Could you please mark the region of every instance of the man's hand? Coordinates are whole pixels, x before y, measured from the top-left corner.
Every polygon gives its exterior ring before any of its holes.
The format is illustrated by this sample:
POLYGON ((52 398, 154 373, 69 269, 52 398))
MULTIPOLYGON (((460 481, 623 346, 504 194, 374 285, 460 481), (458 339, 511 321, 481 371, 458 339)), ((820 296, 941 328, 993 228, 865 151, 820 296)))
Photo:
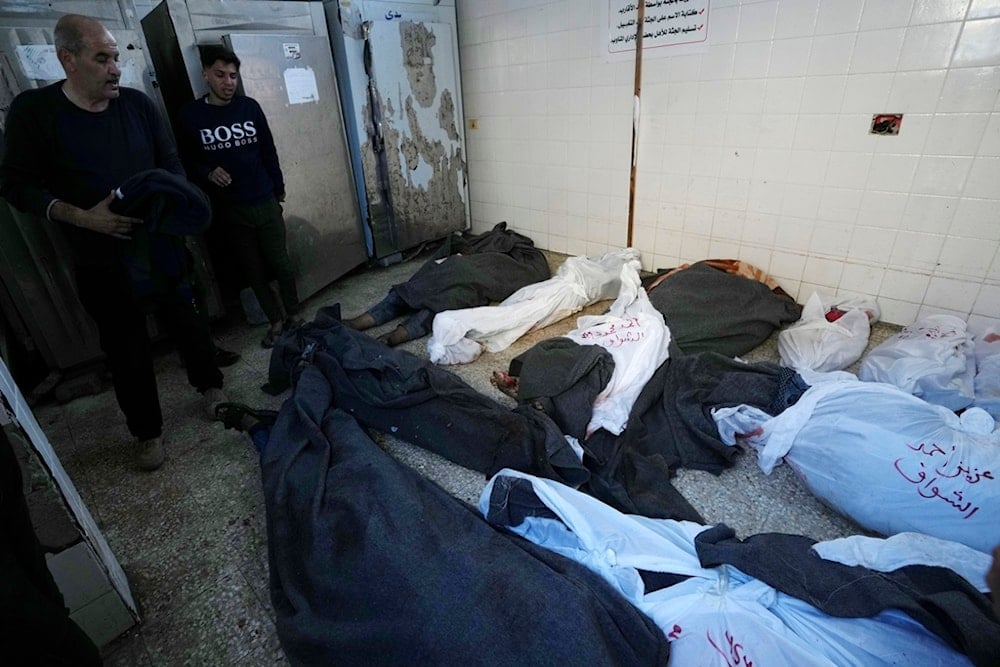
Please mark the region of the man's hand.
POLYGON ((144 223, 141 219, 120 215, 110 211, 109 206, 115 197, 112 191, 107 197, 90 209, 84 210, 61 201, 55 202, 50 212, 50 218, 57 220, 61 220, 80 227, 122 239, 130 239, 134 225, 144 223))
POLYGON ((215 167, 208 175, 208 180, 215 185, 219 187, 226 187, 232 183, 232 179, 226 170, 221 167, 215 167))

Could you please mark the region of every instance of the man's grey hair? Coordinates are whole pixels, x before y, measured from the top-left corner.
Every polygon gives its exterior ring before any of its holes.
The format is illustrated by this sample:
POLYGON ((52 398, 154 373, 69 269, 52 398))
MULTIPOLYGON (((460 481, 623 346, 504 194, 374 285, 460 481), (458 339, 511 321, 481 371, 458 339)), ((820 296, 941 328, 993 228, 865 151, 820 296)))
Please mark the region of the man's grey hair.
POLYGON ((81 15, 69 14, 60 18, 54 29, 54 44, 57 49, 65 49, 71 53, 78 55, 85 49, 84 29, 88 23, 96 22, 92 19, 81 15))

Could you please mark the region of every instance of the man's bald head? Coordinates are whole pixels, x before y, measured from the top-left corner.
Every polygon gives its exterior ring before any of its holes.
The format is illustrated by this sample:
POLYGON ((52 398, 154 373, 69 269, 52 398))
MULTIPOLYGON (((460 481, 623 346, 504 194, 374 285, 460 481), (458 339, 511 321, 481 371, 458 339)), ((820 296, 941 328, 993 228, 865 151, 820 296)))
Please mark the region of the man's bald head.
POLYGON ((54 30, 55 43, 57 56, 66 73, 66 82, 63 86, 63 91, 74 104, 89 111, 101 111, 107 107, 108 100, 118 97, 121 72, 118 64, 119 53, 115 37, 99 21, 82 15, 70 14, 60 18, 54 30))
POLYGON ((59 19, 54 30, 54 44, 57 49, 64 49, 75 55, 79 55, 84 49, 91 38, 95 36, 102 36, 109 31, 98 21, 86 16, 75 14, 68 14, 59 19))

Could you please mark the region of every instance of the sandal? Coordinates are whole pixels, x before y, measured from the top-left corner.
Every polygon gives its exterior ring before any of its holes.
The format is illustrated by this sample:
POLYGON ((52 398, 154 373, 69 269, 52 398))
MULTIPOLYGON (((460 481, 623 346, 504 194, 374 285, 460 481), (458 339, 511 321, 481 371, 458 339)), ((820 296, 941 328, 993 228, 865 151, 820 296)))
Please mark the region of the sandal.
POLYGON ((249 416, 263 423, 272 424, 276 421, 278 414, 276 410, 259 409, 255 409, 241 403, 233 402, 224 402, 217 405, 215 411, 217 419, 222 422, 226 429, 234 429, 242 432, 242 421, 244 416, 249 416))

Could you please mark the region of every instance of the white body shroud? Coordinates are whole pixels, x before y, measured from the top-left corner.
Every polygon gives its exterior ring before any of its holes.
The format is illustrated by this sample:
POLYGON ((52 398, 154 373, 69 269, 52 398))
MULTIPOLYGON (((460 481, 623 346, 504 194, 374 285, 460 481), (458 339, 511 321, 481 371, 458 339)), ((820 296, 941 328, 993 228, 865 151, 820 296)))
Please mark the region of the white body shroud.
POLYGON ((869 342, 871 324, 878 320, 880 313, 877 303, 869 299, 855 298, 841 299, 826 297, 814 291, 804 306, 800 320, 779 332, 777 345, 782 365, 792 368, 826 372, 845 369, 861 357, 869 342), (827 321, 826 314, 833 306, 846 312, 834 322, 827 321))
MULTIPOLYGON (((701 568, 693 538, 708 527, 695 523, 623 514, 587 495, 553 481, 506 469, 494 476, 481 495, 479 510, 486 517, 494 487, 513 477, 529 480, 537 496, 558 518, 529 517, 519 525, 505 528, 539 545, 588 566, 658 624, 671 643, 670 664, 679 666, 786 665, 969 665, 969 660, 901 611, 889 610, 871 618, 840 618, 827 615, 810 604, 783 593, 729 565, 701 568), (639 570, 690 576, 679 583, 647 593, 639 570)), ((948 567, 967 558, 971 550, 955 544, 931 561, 916 556, 909 561, 948 567)), ((820 556, 833 561, 840 550, 857 559, 858 550, 832 545, 820 556)), ((907 549, 897 540, 894 551, 907 549)), ((880 549, 868 547, 867 553, 878 553, 880 549)))
POLYGON ((974 378, 976 370, 973 336, 969 333, 967 323, 952 315, 939 314, 926 316, 906 327, 868 352, 861 361, 858 376, 863 381, 888 383, 929 402, 954 410, 959 410, 972 404, 974 399, 974 378))
POLYGON ((836 380, 816 382, 796 403, 774 418, 750 406, 717 409, 713 413, 723 442, 731 444, 740 436, 758 450, 758 466, 767 474, 784 459, 816 497, 860 524, 883 535, 913 531, 956 542, 987 553, 1000 543, 1000 433, 983 433, 982 424, 959 418, 950 410, 927 402, 891 385, 859 381, 844 372, 836 380))
POLYGON ((468 363, 477 359, 484 349, 493 352, 504 350, 529 331, 539 329, 561 320, 591 304, 616 297, 620 290, 620 277, 623 266, 630 265, 638 271, 640 266, 638 250, 630 248, 609 252, 596 257, 569 257, 549 280, 525 286, 497 305, 447 311, 436 314, 428 344, 429 358, 434 364, 445 365, 468 363))
POLYGON ((667 359, 670 334, 662 315, 650 302, 642 286, 638 272, 632 264, 626 264, 621 271, 621 287, 617 298, 605 315, 579 317, 576 328, 565 336, 581 345, 597 345, 607 349, 614 361, 614 371, 607 384, 594 400, 592 416, 587 428, 588 436, 601 427, 617 436, 624 430, 631 410, 639 394, 658 367, 667 359))

